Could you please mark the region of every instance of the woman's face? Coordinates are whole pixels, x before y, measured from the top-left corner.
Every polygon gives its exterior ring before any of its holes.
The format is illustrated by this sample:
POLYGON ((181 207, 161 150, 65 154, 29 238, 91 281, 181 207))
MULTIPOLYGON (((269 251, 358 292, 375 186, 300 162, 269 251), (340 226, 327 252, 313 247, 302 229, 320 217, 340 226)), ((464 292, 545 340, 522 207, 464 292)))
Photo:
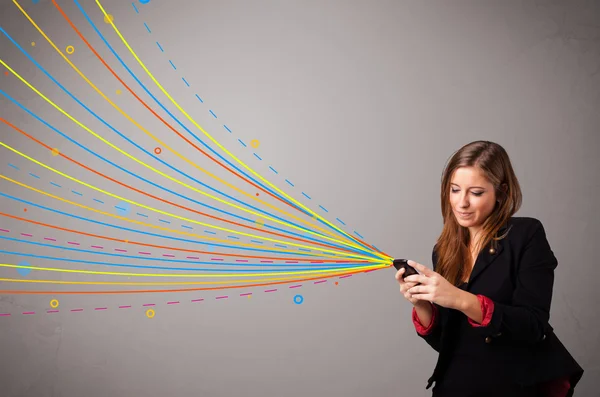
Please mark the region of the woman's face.
POLYGON ((471 167, 463 167, 456 169, 451 179, 450 192, 450 203, 454 214, 459 224, 464 227, 468 227, 472 237, 480 229, 483 223, 493 211, 496 203, 496 195, 493 186, 484 176, 479 168, 471 167))

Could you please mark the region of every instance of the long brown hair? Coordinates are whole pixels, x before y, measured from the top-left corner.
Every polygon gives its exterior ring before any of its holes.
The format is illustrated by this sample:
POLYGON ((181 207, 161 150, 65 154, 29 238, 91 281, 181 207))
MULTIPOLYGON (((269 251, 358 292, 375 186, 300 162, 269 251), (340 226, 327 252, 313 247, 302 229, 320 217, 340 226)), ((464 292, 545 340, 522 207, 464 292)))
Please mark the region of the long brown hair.
POLYGON ((468 229, 458 223, 453 213, 449 199, 451 179, 456 169, 463 167, 474 167, 479 169, 494 187, 497 201, 494 210, 483 223, 479 247, 484 248, 492 241, 498 241, 505 237, 508 231, 503 235, 498 237, 497 233, 501 228, 520 208, 522 201, 522 194, 519 183, 513 169, 508 155, 502 146, 494 142, 478 140, 470 143, 462 147, 451 156, 442 175, 441 186, 441 210, 443 218, 443 229, 435 245, 435 254, 437 258, 436 271, 454 285, 459 285, 467 274, 467 264, 470 264, 471 258, 469 250, 470 236, 468 229))

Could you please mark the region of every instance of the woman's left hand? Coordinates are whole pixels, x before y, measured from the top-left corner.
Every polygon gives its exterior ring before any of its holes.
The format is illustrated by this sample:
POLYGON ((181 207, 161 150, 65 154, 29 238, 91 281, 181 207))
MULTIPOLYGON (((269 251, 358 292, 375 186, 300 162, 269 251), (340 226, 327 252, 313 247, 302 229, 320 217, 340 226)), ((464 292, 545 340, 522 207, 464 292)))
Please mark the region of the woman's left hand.
POLYGON ((406 282, 421 283, 411 288, 407 292, 412 295, 412 298, 431 302, 447 308, 460 310, 461 300, 463 296, 463 291, 457 287, 453 285, 438 273, 419 263, 409 260, 407 263, 422 274, 416 275, 411 275, 404 278, 406 282))

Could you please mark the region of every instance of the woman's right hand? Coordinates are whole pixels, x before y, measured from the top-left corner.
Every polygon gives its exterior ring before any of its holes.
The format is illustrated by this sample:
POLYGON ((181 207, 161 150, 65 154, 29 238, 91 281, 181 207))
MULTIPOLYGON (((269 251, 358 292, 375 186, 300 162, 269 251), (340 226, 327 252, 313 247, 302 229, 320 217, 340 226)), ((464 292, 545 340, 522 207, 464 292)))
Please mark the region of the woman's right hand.
POLYGON ((409 289, 418 284, 414 282, 405 282, 403 276, 406 268, 402 268, 398 270, 395 276, 400 286, 400 291, 403 296, 407 300, 415 306, 424 303, 416 298, 412 298, 412 296, 409 292, 409 289))

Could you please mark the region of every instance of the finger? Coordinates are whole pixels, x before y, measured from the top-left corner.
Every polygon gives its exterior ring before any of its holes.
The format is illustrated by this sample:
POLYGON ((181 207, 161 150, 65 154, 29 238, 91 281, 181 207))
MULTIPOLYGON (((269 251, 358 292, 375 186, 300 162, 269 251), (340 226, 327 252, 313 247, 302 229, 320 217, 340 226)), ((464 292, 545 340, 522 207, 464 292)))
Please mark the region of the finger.
POLYGON ((432 275, 436 273, 434 271, 419 263, 415 262, 411 260, 408 260, 407 263, 418 271, 422 273, 427 276, 431 276, 432 275))
POLYGON ((398 270, 395 275, 395 278, 399 281, 403 279, 402 275, 404 274, 405 270, 406 269, 402 268, 398 270))
POLYGON ((406 276, 404 279, 405 282, 409 282, 417 284, 419 283, 422 284, 426 283, 428 280, 428 278, 426 276, 422 275, 409 275, 411 276, 406 276))

